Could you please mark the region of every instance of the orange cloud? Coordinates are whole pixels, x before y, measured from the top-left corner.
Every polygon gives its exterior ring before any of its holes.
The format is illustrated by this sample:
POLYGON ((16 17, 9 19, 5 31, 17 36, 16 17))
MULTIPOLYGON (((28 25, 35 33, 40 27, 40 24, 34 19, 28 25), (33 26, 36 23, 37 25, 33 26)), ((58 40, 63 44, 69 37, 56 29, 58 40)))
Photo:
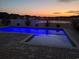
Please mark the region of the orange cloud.
POLYGON ((68 11, 67 13, 79 14, 79 11, 68 11))

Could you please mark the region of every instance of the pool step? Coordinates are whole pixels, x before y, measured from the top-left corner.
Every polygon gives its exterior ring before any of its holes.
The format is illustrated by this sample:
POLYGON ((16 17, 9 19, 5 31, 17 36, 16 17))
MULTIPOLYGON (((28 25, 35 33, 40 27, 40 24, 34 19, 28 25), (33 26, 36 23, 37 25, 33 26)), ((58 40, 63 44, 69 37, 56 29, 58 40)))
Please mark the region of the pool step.
POLYGON ((34 38, 34 35, 32 35, 32 36, 28 38, 25 42, 28 42, 33 39, 31 38, 34 38))
POLYGON ((28 37, 21 41, 21 43, 28 42, 35 36, 33 35, 29 35, 28 37))

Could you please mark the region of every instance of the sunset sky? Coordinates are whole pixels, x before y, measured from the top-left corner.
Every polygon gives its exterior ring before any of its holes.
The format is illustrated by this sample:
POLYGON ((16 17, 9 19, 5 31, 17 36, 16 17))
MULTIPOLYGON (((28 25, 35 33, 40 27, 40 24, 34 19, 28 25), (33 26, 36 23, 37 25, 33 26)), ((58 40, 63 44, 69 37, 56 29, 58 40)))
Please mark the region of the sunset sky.
POLYGON ((66 16, 75 15, 79 15, 79 0, 0 0, 0 12, 16 13, 17 14, 24 15, 28 15, 41 16, 66 16))

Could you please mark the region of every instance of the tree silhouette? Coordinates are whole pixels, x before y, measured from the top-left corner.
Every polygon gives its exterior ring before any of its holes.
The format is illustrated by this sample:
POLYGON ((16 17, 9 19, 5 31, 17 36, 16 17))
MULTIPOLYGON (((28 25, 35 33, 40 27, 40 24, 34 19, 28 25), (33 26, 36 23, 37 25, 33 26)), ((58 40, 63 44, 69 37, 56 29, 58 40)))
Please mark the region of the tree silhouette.
POLYGON ((26 16, 26 23, 25 21, 26 26, 30 26, 31 22, 29 19, 30 16, 26 15, 25 18, 26 16))
POLYGON ((2 23, 5 27, 6 26, 10 24, 10 20, 1 20, 1 25, 2 23))
POLYGON ((0 12, 0 18, 3 19, 8 19, 9 15, 8 13, 4 12, 0 12))
POLYGON ((76 20, 72 20, 72 24, 75 29, 79 31, 79 19, 74 19, 76 20))
POLYGON ((25 26, 30 26, 31 23, 30 20, 26 20, 25 24, 27 25, 25 26))
POLYGON ((50 26, 49 25, 48 19, 46 22, 46 27, 50 26))

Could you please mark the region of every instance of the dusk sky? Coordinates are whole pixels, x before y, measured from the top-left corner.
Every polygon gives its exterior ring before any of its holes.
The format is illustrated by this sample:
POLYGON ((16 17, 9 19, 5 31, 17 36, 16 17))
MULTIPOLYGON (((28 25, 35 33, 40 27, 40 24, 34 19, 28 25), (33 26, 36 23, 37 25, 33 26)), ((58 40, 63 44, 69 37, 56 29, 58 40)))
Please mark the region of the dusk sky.
POLYGON ((0 0, 0 12, 16 13, 17 14, 24 15, 28 15, 41 16, 66 16, 75 15, 79 15, 79 0, 0 0))

